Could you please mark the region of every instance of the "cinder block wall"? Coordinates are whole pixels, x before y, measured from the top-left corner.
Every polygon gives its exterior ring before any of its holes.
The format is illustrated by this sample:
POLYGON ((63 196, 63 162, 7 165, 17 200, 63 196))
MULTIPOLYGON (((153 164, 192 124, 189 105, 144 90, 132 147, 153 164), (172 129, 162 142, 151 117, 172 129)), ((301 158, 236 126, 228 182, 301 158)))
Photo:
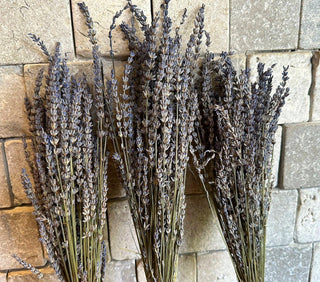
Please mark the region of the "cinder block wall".
MULTIPOLYGON (((283 111, 276 140, 274 174, 276 179, 268 225, 266 275, 266 282, 289 282, 320 281, 320 72, 319 68, 320 46, 320 0, 199 0, 187 1, 171 0, 171 16, 176 23, 182 14, 182 7, 187 6, 189 17, 183 31, 191 30, 194 13, 203 1, 206 5, 206 28, 212 34, 212 52, 235 50, 234 60, 239 68, 247 66, 254 70, 258 61, 271 65, 276 62, 275 79, 279 81, 282 65, 291 65, 289 70, 291 94, 283 111)), ((46 260, 45 253, 39 242, 36 223, 32 214, 33 208, 24 194, 20 180, 21 168, 26 167, 21 138, 25 133, 28 137, 28 129, 23 103, 25 93, 31 95, 37 70, 46 63, 46 59, 27 35, 30 31, 40 36, 52 51, 57 40, 61 42, 63 50, 68 54, 74 73, 90 70, 90 46, 86 37, 86 27, 74 0, 45 1, 41 0, 20 0, 12 1, 0 0, 1 11, 0 24, 0 243, 0 281, 36 281, 35 277, 23 270, 10 254, 15 253, 41 269, 45 274, 45 281, 57 281, 46 260)), ((185 236, 179 264, 178 282, 236 281, 231 262, 217 227, 217 219, 212 217, 205 197, 195 177, 190 173, 187 185, 187 208, 185 222, 185 236)), ((108 210, 108 226, 110 238, 110 249, 112 261, 108 264, 105 281, 118 282, 145 281, 128 204, 112 166, 108 210)), ((125 5, 125 0, 114 1, 87 0, 95 25, 104 59, 104 74, 110 71, 109 46, 107 34, 112 15, 125 5)), ((123 66, 123 61, 128 53, 127 45, 117 30, 114 34, 114 44, 118 67, 123 66)), ((148 17, 159 8, 161 0, 136 0, 132 2, 143 8, 148 17)))

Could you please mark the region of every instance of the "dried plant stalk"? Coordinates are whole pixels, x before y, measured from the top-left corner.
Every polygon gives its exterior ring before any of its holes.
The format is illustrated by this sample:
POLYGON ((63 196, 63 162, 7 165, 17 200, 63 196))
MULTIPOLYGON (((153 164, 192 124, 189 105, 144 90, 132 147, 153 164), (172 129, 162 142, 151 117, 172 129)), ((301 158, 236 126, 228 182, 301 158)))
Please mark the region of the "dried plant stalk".
POLYGON ((228 55, 224 53, 216 60, 213 55, 207 52, 202 66, 201 77, 198 86, 199 94, 198 131, 194 134, 195 144, 191 146, 191 151, 202 182, 206 190, 210 202, 218 217, 223 234, 236 271, 237 276, 239 281, 257 282, 264 281, 266 228, 267 218, 270 206, 271 192, 273 185, 271 177, 271 168, 273 156, 274 137, 277 127, 278 119, 285 100, 289 93, 286 83, 288 79, 287 67, 283 67, 282 81, 272 96, 272 67, 265 70, 263 63, 258 63, 258 80, 250 85, 249 78, 249 70, 243 70, 238 76, 228 55))
MULTIPOLYGON (((129 9, 132 14, 132 24, 121 23, 121 28, 129 42, 130 54, 124 72, 122 90, 118 86, 114 66, 111 72, 111 80, 107 81, 105 101, 106 116, 110 116, 114 150, 113 159, 117 162, 125 189, 127 194, 147 279, 149 281, 175 281, 177 273, 178 250, 182 242, 183 234, 183 222, 185 214, 185 185, 189 146, 196 116, 197 98, 194 86, 196 62, 199 55, 199 46, 203 31, 203 19, 204 7, 201 8, 195 22, 195 26, 185 51, 181 46, 181 38, 178 27, 171 37, 172 27, 171 20, 168 14, 168 0, 162 5, 161 18, 158 12, 150 25, 142 11, 129 2, 125 9, 129 9), (135 20, 139 23, 144 39, 139 39, 135 26, 135 20), (162 22, 159 27, 160 17, 162 22)), ((115 15, 109 34, 111 49, 111 56, 113 59, 112 42, 112 31, 116 28, 115 21, 122 14, 122 10, 115 15)), ((86 11, 87 23, 89 15, 86 11)))
POLYGON ((26 108, 30 124, 30 130, 32 134, 32 143, 35 156, 33 161, 26 150, 26 156, 32 169, 35 187, 31 186, 30 180, 24 169, 22 176, 22 181, 27 195, 34 207, 34 213, 39 226, 41 241, 45 246, 52 266, 61 281, 102 281, 107 257, 107 245, 103 238, 106 219, 107 187, 107 175, 108 153, 106 148, 107 136, 106 131, 107 126, 99 102, 103 100, 101 86, 100 61, 96 61, 97 47, 93 51, 95 62, 94 74, 95 82, 95 96, 88 85, 85 74, 79 80, 71 76, 66 57, 62 58, 60 52, 60 44, 57 45, 54 55, 50 55, 42 41, 34 35, 30 37, 37 43, 48 57, 49 63, 48 74, 45 81, 45 96, 40 96, 44 73, 43 68, 38 75, 33 100, 26 99, 26 108), (96 118, 93 114, 93 103, 96 107, 96 118))

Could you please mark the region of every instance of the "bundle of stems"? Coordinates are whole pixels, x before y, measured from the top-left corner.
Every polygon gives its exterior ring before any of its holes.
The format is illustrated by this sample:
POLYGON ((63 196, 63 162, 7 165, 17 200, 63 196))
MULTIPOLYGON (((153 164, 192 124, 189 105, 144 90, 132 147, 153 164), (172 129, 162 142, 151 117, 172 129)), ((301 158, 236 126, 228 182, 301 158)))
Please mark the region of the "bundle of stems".
MULTIPOLYGON (((128 199, 146 275, 147 281, 175 281, 177 273, 178 250, 181 245, 183 236, 183 222, 185 214, 185 186, 189 147, 196 117, 197 97, 194 86, 196 63, 199 56, 199 47, 203 31, 204 6, 200 9, 195 21, 195 26, 188 42, 185 51, 181 46, 182 39, 178 28, 172 32, 172 22, 168 14, 168 0, 162 6, 161 17, 159 11, 149 25, 143 12, 129 1, 125 9, 129 9, 133 18, 130 24, 123 23, 120 25, 129 43, 130 54, 124 71, 122 90, 118 86, 118 82, 115 77, 115 67, 111 72, 111 77, 106 86, 106 115, 110 116, 114 150, 113 158, 118 165, 122 180, 128 199), (138 33, 135 27, 137 21, 143 34, 143 39, 139 39, 138 33)), ((111 49, 111 55, 113 59, 112 42, 112 32, 116 26, 114 21, 121 16, 121 11, 115 15, 109 34, 111 49)), ((181 23, 184 24, 185 12, 181 23)), ((87 13, 87 22, 90 17, 87 13)))
POLYGON ((237 74, 229 55, 223 52, 218 59, 208 52, 205 56, 198 85, 199 97, 199 107, 197 123, 198 127, 194 138, 196 142, 191 147, 191 151, 194 157, 194 163, 197 168, 202 182, 205 188, 213 211, 217 214, 223 235, 233 262, 237 276, 239 281, 258 282, 264 281, 265 261, 266 226, 271 197, 272 183, 271 169, 273 154, 274 138, 280 113, 290 89, 286 88, 288 66, 283 68, 282 81, 272 96, 273 67, 266 69, 263 63, 259 63, 257 69, 258 76, 256 82, 250 84, 249 77, 249 70, 244 70, 237 74))
MULTIPOLYGON (((37 77, 33 100, 26 98, 25 103, 32 135, 32 145, 34 153, 34 160, 26 148, 26 156, 31 168, 35 184, 33 188, 25 169, 22 174, 22 180, 26 193, 33 205, 35 216, 39 226, 41 241, 45 246, 52 266, 61 281, 102 281, 104 274, 107 256, 107 245, 103 238, 106 221, 107 188, 107 166, 108 162, 107 141, 107 125, 103 115, 102 93, 99 88, 102 83, 100 62, 96 62, 94 70, 95 96, 89 86, 85 74, 78 79, 71 76, 66 57, 62 57, 60 53, 60 44, 57 44, 54 55, 50 55, 46 47, 38 37, 31 35, 32 39, 39 45, 49 61, 48 74, 45 79, 45 94, 41 95, 40 91, 44 78, 44 69, 40 70, 37 77), (95 103, 95 115, 93 112, 95 103)), ((99 49, 95 48, 93 53, 95 58, 99 49)))

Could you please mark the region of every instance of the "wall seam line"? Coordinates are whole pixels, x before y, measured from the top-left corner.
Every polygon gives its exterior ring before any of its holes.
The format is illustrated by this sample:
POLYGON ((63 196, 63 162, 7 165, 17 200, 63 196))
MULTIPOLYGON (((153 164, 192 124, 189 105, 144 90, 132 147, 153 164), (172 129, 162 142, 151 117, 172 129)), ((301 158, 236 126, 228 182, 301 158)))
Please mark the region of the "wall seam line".
POLYGON ((300 6, 299 21, 298 32, 297 45, 297 49, 301 49, 300 42, 301 44, 301 28, 302 20, 303 12, 303 8, 304 0, 301 0, 300 6))
POLYGON ((312 276, 311 278, 312 272, 314 259, 315 243, 312 243, 312 247, 311 256, 310 265, 309 269, 308 282, 312 282, 311 280, 312 276))
POLYGON ((71 21, 71 25, 72 37, 73 42, 74 56, 74 60, 77 56, 76 47, 75 32, 74 25, 73 15, 72 4, 72 0, 69 0, 70 17, 71 21))

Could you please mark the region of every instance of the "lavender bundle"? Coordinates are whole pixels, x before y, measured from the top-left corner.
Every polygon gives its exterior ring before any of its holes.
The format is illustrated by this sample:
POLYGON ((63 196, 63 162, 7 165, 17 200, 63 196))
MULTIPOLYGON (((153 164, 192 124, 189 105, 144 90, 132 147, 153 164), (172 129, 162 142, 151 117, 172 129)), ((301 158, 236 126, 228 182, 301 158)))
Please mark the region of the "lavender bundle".
MULTIPOLYGON (((43 83, 44 73, 43 68, 37 76, 33 100, 26 99, 25 103, 30 125, 34 155, 34 160, 31 160, 30 154, 26 151, 28 160, 31 167, 35 184, 33 188, 29 178, 24 169, 22 176, 22 181, 27 195, 34 207, 34 213, 39 226, 41 241, 45 247, 52 266, 61 281, 102 281, 106 265, 107 247, 103 237, 106 220, 107 186, 107 175, 108 153, 106 147, 107 137, 106 133, 107 125, 103 117, 103 111, 101 107, 102 92, 100 90, 102 80, 98 62, 95 66, 94 72, 95 78, 95 96, 89 86, 85 74, 79 80, 70 75, 67 59, 62 57, 60 53, 60 44, 57 45, 54 55, 50 55, 42 41, 34 35, 30 37, 37 43, 48 57, 49 63, 48 74, 45 80, 45 95, 41 97, 40 92, 43 83), (96 104, 95 115, 93 113, 93 104, 96 104)), ((99 51, 95 47, 94 56, 99 51)))
MULTIPOLYGON (((194 121, 196 117, 197 97, 194 86, 196 63, 198 58, 203 30, 204 6, 200 9, 195 21, 195 26, 188 42, 186 50, 181 47, 182 39, 178 28, 172 32, 172 23, 168 13, 168 0, 162 6, 161 15, 157 13, 149 26, 144 13, 129 1, 127 8, 131 11, 133 18, 132 24, 121 23, 121 28, 129 43, 130 55, 124 71, 122 90, 119 90, 114 68, 111 73, 111 79, 107 85, 107 93, 110 98, 109 111, 114 113, 111 117, 113 121, 113 129, 116 134, 113 139, 115 152, 113 158, 118 164, 128 199, 141 253, 146 275, 148 281, 176 281, 177 270, 178 251, 183 239, 183 222, 185 214, 185 186, 189 147, 194 129, 194 121), (143 35, 143 40, 139 39, 134 23, 134 19, 138 22, 143 35)), ((116 27, 113 21, 110 34, 112 40, 111 32, 116 27)), ((181 25, 185 18, 184 14, 181 25)))
POLYGON ((257 81, 250 84, 249 79, 249 70, 245 70, 238 74, 234 68, 229 56, 224 52, 217 60, 207 51, 201 71, 201 80, 198 85, 199 94, 198 131, 193 135, 197 143, 190 148, 194 158, 194 162, 199 172, 200 178, 205 188, 211 204, 218 217, 222 232, 234 265, 239 281, 257 282, 264 281, 266 226, 271 197, 271 192, 273 185, 271 177, 271 168, 273 156, 274 137, 280 112, 289 93, 286 83, 288 79, 287 67, 283 67, 282 81, 272 96, 273 67, 266 69, 263 63, 259 63, 257 68, 258 76, 257 81))

